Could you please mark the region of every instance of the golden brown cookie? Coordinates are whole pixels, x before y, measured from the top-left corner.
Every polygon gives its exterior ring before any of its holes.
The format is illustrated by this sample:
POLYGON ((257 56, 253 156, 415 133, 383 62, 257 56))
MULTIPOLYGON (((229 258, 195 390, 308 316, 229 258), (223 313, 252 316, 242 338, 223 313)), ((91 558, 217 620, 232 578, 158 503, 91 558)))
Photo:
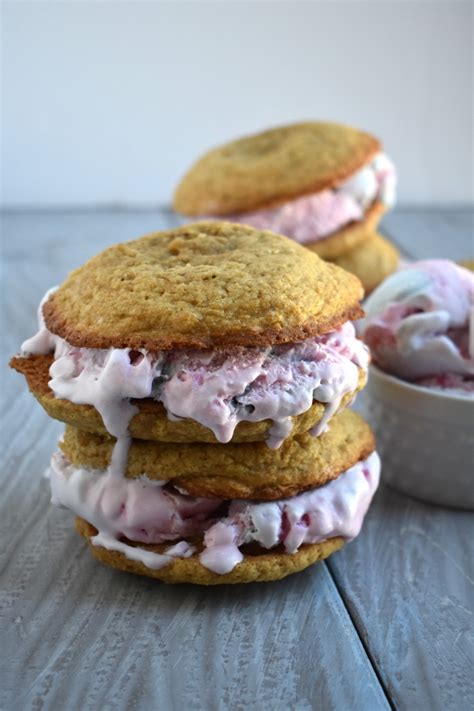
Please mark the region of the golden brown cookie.
MULTIPOLYGON (((367 458, 375 449, 375 440, 369 427, 360 416, 348 409, 332 418, 328 431, 316 438, 306 434, 287 439, 278 450, 269 449, 265 443, 215 445, 194 443, 180 445, 133 439, 128 456, 126 477, 135 478, 146 474, 149 478, 168 481, 174 486, 193 496, 232 499, 238 498, 268 500, 280 499, 326 484, 360 461, 367 458)), ((90 469, 105 470, 109 464, 115 439, 92 434, 67 426, 60 448, 73 465, 90 469)))
POLYGON ((304 246, 315 253, 321 258, 338 263, 337 258, 364 242, 372 236, 378 225, 386 209, 382 202, 376 201, 367 209, 362 220, 358 221, 353 221, 327 237, 315 242, 305 244, 304 246))
MULTIPOLYGON (((26 377, 30 390, 46 411, 49 416, 72 426, 97 434, 106 435, 107 431, 97 410, 92 405, 79 405, 67 400, 56 398, 49 388, 49 368, 54 359, 52 355, 42 356, 16 357, 11 360, 10 365, 26 377)), ((131 400, 139 409, 139 413, 132 418, 128 428, 131 435, 136 438, 173 442, 199 442, 218 443, 212 431, 193 420, 170 421, 162 404, 151 399, 131 400)), ((232 442, 252 442, 265 440, 272 423, 269 419, 261 422, 240 422, 235 430, 232 442)), ((301 415, 294 417, 292 434, 298 434, 309 431, 324 415, 325 405, 314 401, 312 407, 301 415)), ((364 387, 366 380, 365 372, 360 369, 358 391, 364 387)), ((343 398, 340 408, 344 407, 356 393, 351 393, 343 398)))
POLYGON ((294 198, 332 188, 345 180, 369 162, 381 149, 381 144, 375 137, 349 126, 326 122, 306 122, 272 129, 231 142, 209 151, 184 176, 175 193, 173 204, 177 211, 188 216, 211 215, 220 216, 270 207, 294 198))
MULTIPOLYGON (((116 569, 151 577, 167 583, 191 583, 203 585, 211 585, 235 583, 266 582, 283 578, 290 574, 298 572, 312 564, 327 557, 344 545, 345 541, 340 537, 329 539, 320 543, 303 545, 295 554, 288 554, 280 548, 269 551, 262 549, 247 552, 243 546, 244 560, 229 573, 220 576, 201 565, 197 552, 191 558, 176 558, 169 565, 157 570, 150 569, 142 563, 129 560, 121 553, 93 545, 89 540, 97 533, 96 529, 83 519, 76 518, 77 531, 89 542, 91 551, 97 560, 116 569)), ((140 548, 161 554, 170 545, 148 545, 140 543, 140 548)))
POLYGON ((379 234, 374 233, 360 244, 336 258, 334 262, 339 266, 356 275, 362 283, 367 294, 374 290, 382 281, 397 269, 400 256, 398 251, 393 244, 379 234))
POLYGON ((356 278, 350 278, 336 266, 327 264, 287 238, 268 232, 230 223, 209 222, 189 225, 172 230, 153 234, 131 242, 112 246, 73 272, 43 306, 43 312, 48 328, 75 346, 93 348, 123 347, 144 348, 153 351, 180 348, 215 348, 236 345, 267 345, 296 341, 327 332, 362 314, 359 303, 363 289, 356 278))

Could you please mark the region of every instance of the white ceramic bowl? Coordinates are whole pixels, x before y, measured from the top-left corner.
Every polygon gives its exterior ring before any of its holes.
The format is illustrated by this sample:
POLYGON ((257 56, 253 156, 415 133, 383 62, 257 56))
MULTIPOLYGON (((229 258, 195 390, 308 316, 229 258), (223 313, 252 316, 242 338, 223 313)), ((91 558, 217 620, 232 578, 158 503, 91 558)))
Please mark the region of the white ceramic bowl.
POLYGON ((405 493, 432 503, 460 508, 474 509, 474 401, 470 398, 429 389, 408 383, 386 374, 371 364, 367 386, 360 397, 361 401, 359 407, 375 431, 378 450, 382 458, 382 475, 385 481, 395 488, 405 493))

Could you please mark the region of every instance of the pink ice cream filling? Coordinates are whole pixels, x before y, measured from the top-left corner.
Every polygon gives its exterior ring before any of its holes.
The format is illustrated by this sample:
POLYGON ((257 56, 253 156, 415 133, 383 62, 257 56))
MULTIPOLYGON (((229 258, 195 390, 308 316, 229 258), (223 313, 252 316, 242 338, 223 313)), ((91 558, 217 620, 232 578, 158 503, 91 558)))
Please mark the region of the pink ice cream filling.
POLYGON ((425 260, 408 265, 387 279, 368 299, 365 306, 367 315, 362 328, 363 336, 371 351, 374 361, 382 370, 427 387, 461 390, 471 394, 474 390, 474 274, 450 261, 444 260, 425 260))
POLYGON ((304 544, 318 543, 339 536, 349 540, 358 535, 366 513, 379 482, 380 460, 375 452, 365 460, 350 468, 330 483, 290 498, 268 502, 237 500, 224 502, 217 499, 194 498, 169 486, 164 482, 152 481, 145 476, 135 479, 119 477, 110 470, 98 471, 73 466, 61 452, 53 455, 49 473, 53 503, 67 508, 93 525, 99 533, 91 539, 93 544, 121 552, 127 557, 156 569, 166 566, 174 557, 188 557, 196 551, 195 547, 181 538, 193 536, 203 537, 204 548, 200 555, 200 563, 217 574, 229 573, 243 558, 240 547, 253 542, 268 550, 282 545, 286 553, 293 554, 304 544), (161 555, 129 544, 123 538, 131 542, 157 544, 172 541, 179 541, 161 555))
POLYGON ((394 165, 385 154, 380 153, 367 165, 338 187, 290 200, 280 206, 243 213, 237 213, 225 216, 226 220, 249 225, 258 229, 268 229, 288 237, 303 244, 319 241, 323 239, 352 222, 362 220, 368 207, 375 201, 379 200, 388 207, 394 206, 396 190, 396 174, 394 165))
POLYGON ((302 197, 289 201, 278 207, 239 214, 226 215, 226 219, 230 221, 248 225, 257 229, 268 230, 284 235, 302 244, 320 241, 334 232, 353 221, 360 221, 364 215, 364 210, 354 199, 343 193, 328 189, 315 194, 302 197))
POLYGON ((48 331, 43 321, 40 307, 40 331, 22 345, 24 355, 54 352, 54 361, 51 366, 49 386, 56 397, 76 403, 93 405, 100 413, 107 431, 117 438, 126 437, 129 421, 139 410, 131 401, 150 397, 163 404, 170 420, 192 419, 211 430, 220 443, 230 441, 239 422, 273 421, 266 444, 277 449, 292 430, 292 418, 308 410, 315 400, 326 405, 323 419, 314 427, 313 434, 318 435, 324 429, 345 395, 358 389, 359 369, 367 369, 368 353, 363 343, 356 338, 353 326, 349 321, 336 331, 298 343, 259 348, 251 347, 219 351, 174 351, 155 353, 127 348, 93 349, 77 348, 48 331))

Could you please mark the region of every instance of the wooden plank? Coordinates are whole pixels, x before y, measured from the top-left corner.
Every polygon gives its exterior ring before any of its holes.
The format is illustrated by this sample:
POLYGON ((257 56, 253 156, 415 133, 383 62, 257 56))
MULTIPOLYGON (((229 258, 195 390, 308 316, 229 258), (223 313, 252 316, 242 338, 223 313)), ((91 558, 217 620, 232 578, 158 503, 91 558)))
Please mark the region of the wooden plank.
MULTIPOLYGON (((70 513, 50 507, 48 487, 41 477, 62 427, 50 421, 32 400, 18 374, 3 373, 4 406, 2 410, 1 434, 4 465, 1 476, 0 529, 2 533, 0 613, 2 648, 7 651, 0 663, 0 707, 5 710, 26 708, 49 709, 93 708, 136 709, 287 709, 383 709, 390 708, 381 685, 325 564, 276 584, 205 590, 188 586, 170 587, 103 568, 93 560, 74 530, 70 513)), ((6 256, 4 313, 8 325, 2 345, 3 362, 35 328, 34 311, 43 292, 89 256, 113 242, 168 225, 171 218, 153 213, 8 215, 2 222, 6 256)))
POLYGON ((474 259, 474 212, 472 208, 456 209, 433 209, 411 208, 402 210, 398 209, 386 215, 382 223, 381 232, 393 239, 403 250, 406 255, 418 259, 435 258, 446 258, 455 260, 474 259))
POLYGON ((445 509, 418 502, 382 485, 367 519, 362 536, 330 559, 329 566, 350 613, 396 707, 403 710, 421 709, 461 711, 474 708, 473 645, 474 577, 474 518, 472 513, 445 509))

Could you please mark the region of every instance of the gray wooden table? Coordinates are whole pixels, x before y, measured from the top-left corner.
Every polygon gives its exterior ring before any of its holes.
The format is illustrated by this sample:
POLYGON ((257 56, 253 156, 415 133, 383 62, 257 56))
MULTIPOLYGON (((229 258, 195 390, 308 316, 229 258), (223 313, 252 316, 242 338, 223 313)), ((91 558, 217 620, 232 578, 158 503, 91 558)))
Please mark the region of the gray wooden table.
MULTIPOLYGON (((287 709, 356 710, 390 709, 461 711, 474 708, 473 656, 474 558, 474 516, 470 513, 437 508, 415 501, 381 485, 360 537, 326 562, 279 583, 203 590, 189 586, 171 587, 104 568, 94 561, 73 529, 72 515, 49 505, 48 485, 41 478, 62 427, 48 419, 26 390, 22 377, 6 370, 6 360, 35 329, 35 310, 45 289, 61 281, 69 270, 109 244, 173 224, 172 216, 163 211, 91 211, 4 214, 2 224, 3 254, 2 423, 2 467, 0 512, 1 632, 0 708, 4 710, 137 709, 287 709)), ((443 256, 457 259, 472 256, 473 214, 467 211, 398 210, 385 220, 385 231, 412 257, 443 256)))

